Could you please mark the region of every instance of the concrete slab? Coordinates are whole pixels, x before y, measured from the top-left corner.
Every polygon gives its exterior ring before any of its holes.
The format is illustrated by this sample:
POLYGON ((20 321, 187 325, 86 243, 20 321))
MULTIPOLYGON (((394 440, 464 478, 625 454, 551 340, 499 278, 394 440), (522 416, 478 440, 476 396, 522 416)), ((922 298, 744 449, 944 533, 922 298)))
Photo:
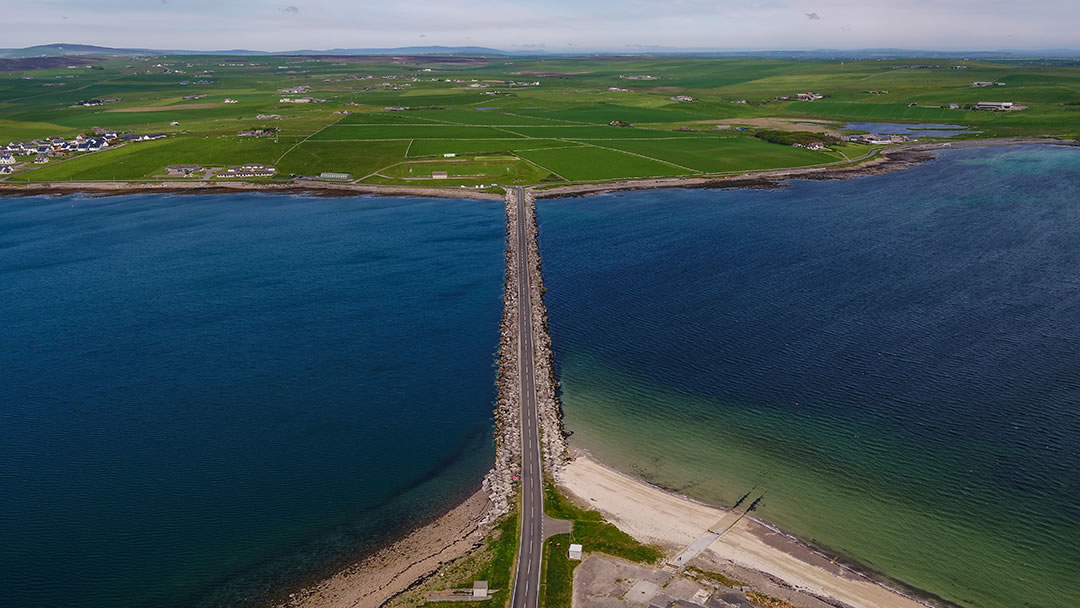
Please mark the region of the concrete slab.
POLYGON ((678 568, 682 568, 689 564, 694 558, 707 548, 720 537, 720 533, 708 532, 695 539, 682 553, 669 561, 670 564, 678 568))
POLYGON ((635 582, 625 596, 625 600, 630 603, 637 605, 647 605, 657 594, 660 590, 660 586, 655 583, 645 580, 640 580, 635 582))
POLYGON ((573 522, 565 520, 554 519, 544 515, 543 522, 543 539, 546 540, 552 536, 559 534, 563 534, 572 532, 573 526, 573 522))

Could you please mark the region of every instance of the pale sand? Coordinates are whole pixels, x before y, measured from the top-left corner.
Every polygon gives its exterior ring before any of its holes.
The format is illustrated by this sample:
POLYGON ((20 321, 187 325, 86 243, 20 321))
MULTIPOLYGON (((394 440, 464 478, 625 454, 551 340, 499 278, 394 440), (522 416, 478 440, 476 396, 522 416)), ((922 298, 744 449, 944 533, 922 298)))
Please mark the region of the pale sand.
MULTIPOLYGON (((731 512, 706 505, 667 492, 607 468, 582 454, 564 468, 557 481, 583 503, 601 512, 620 529, 641 541, 658 545, 666 549, 668 558, 672 558, 731 512)), ((820 556, 806 546, 749 518, 744 518, 709 547, 704 557, 725 560, 775 576, 794 588, 822 597, 830 597, 857 608, 925 608, 923 604, 861 576, 820 556)))

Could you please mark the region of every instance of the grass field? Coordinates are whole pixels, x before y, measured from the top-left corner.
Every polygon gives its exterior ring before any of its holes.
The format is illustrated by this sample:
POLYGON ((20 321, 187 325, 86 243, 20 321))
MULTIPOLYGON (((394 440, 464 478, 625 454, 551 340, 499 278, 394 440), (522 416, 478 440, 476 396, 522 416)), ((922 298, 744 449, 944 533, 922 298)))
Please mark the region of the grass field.
POLYGON ((567 180, 580 181, 628 178, 665 177, 691 174, 695 171, 630 153, 592 146, 584 146, 575 148, 520 151, 518 155, 567 180))
MULTIPOLYGON (((247 57, 240 61, 214 56, 165 56, 151 61, 127 58, 100 61, 100 69, 42 69, 0 73, 0 143, 91 133, 94 127, 169 135, 165 142, 146 142, 22 169, 9 180, 150 179, 168 164, 191 163, 213 166, 252 162, 277 163, 280 176, 343 172, 378 183, 407 183, 408 176, 390 168, 405 160, 447 154, 515 154, 535 165, 510 165, 517 179, 584 181, 756 170, 824 163, 841 156, 786 148, 752 138, 761 120, 825 120, 840 129, 847 121, 956 123, 982 132, 964 137, 1080 135, 1080 62, 1061 60, 988 61, 918 60, 938 68, 912 69, 909 60, 860 61, 666 57, 420 58, 350 61, 305 58, 247 57), (949 104, 969 105, 979 101, 1013 101, 1027 109, 1011 112, 949 110, 949 104), (716 130, 704 120, 755 119, 746 130, 716 130), (276 137, 255 140, 235 136, 240 130, 277 129, 276 137), (282 104, 280 96, 313 96, 326 103, 282 104), (813 102, 792 101, 794 94, 810 90, 824 96, 813 102), (120 98, 93 108, 76 105, 84 99, 120 98), (969 87, 976 80, 1004 82, 1005 86, 969 87), (278 93, 279 88, 309 86, 307 93, 278 93), (678 94, 693 97, 693 102, 672 101, 678 94), (613 121, 635 125, 631 128, 608 126, 613 121), (183 73, 165 73, 165 67, 183 69, 183 73), (647 75, 648 81, 623 78, 647 75)), ((465 185, 451 180, 441 186, 465 185)))
POLYGON ((449 180, 454 180, 455 185, 472 182, 516 184, 523 183, 536 183, 544 180, 549 173, 515 157, 506 157, 495 160, 486 160, 469 157, 463 157, 452 161, 440 160, 404 162, 385 169, 380 172, 380 176, 394 179, 435 182, 424 185, 438 185, 439 180, 432 180, 432 172, 446 172, 449 180))
POLYGON ((531 150, 547 148, 562 148, 577 145, 571 142, 543 139, 532 139, 512 138, 510 139, 449 140, 414 140, 409 150, 409 157, 441 155, 449 153, 458 154, 481 153, 497 153, 510 152, 516 150, 531 150))
POLYGON ((836 161, 839 157, 820 152, 771 144, 755 138, 743 137, 724 138, 699 138, 692 141, 673 140, 643 141, 612 141, 602 143, 607 147, 657 158, 703 172, 711 173, 766 169, 776 167, 794 167, 820 164, 836 161))
POLYGON ((394 139, 442 139, 446 140, 477 139, 518 136, 511 132, 492 127, 480 126, 446 125, 431 124, 427 125, 336 125, 328 127, 313 136, 311 140, 328 141, 340 141, 394 139))

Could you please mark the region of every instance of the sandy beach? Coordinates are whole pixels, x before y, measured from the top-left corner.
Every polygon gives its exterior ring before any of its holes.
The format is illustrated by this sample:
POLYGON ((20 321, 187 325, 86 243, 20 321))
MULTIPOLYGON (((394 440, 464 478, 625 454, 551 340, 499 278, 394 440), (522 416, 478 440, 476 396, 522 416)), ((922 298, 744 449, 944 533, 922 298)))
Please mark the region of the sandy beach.
MULTIPOLYGON (((713 507, 669 493, 606 467, 582 453, 563 469, 557 480, 564 489, 583 504, 602 512, 609 521, 638 540, 663 547, 670 560, 711 529, 722 529, 734 518, 729 510, 713 507)), ((858 608, 924 608, 929 605, 878 583, 823 556, 810 547, 751 518, 743 518, 708 547, 699 558, 714 563, 728 563, 775 577, 791 588, 858 608)))

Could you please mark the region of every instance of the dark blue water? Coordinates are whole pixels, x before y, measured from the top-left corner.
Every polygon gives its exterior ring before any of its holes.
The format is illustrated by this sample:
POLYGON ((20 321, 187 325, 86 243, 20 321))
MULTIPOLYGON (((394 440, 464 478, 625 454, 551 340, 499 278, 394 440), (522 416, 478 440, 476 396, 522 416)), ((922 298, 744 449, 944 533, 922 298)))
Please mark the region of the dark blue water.
POLYGON ((501 309, 504 221, 501 203, 452 200, 336 199, 234 195, 186 197, 141 195, 96 199, 79 197, 0 199, 0 514, 0 567, 4 606, 235 606, 354 557, 440 512, 477 487, 492 458, 493 361, 501 309))
POLYGON ((541 242, 551 330, 572 439, 611 465, 708 502, 729 505, 751 488, 766 495, 759 510, 764 518, 863 564, 964 606, 1066 608, 1080 605, 1080 345, 1080 149, 1057 147, 957 149, 911 171, 839 182, 794 182, 780 191, 662 190, 539 202, 541 242))

